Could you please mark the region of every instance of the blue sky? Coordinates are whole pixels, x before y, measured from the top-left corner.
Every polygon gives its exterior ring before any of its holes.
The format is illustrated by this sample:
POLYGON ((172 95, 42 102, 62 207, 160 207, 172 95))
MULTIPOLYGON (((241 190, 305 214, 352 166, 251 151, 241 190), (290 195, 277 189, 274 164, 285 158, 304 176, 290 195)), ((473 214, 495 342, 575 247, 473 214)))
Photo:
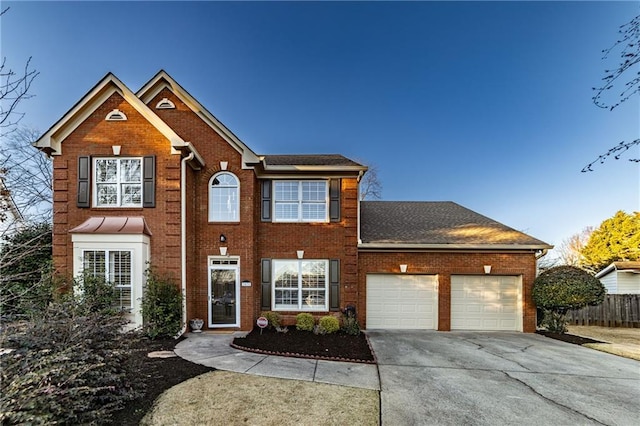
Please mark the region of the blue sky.
POLYGON ((618 27, 640 12, 639 2, 403 2, 3 2, 1 8, 12 7, 1 23, 1 51, 11 67, 20 69, 29 56, 40 74, 31 89, 36 96, 21 105, 26 125, 45 131, 110 70, 135 92, 160 69, 164 69, 258 154, 337 153, 377 166, 385 200, 453 201, 555 245, 586 226, 596 225, 619 210, 640 211, 640 171, 637 163, 610 160, 591 173, 579 173, 583 166, 620 141, 640 137, 640 97, 609 113, 592 104, 592 87, 598 85, 606 67, 616 63, 601 60, 601 51, 616 41, 618 27))

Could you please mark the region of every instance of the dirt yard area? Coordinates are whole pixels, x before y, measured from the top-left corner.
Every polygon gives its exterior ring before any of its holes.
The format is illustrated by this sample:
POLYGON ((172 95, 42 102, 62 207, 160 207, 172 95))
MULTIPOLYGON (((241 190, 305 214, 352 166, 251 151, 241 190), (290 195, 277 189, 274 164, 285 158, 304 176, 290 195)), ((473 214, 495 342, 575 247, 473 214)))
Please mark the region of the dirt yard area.
POLYGON ((606 343, 585 344, 587 347, 640 361, 640 328, 614 328, 594 326, 569 326, 568 333, 601 341, 606 343))

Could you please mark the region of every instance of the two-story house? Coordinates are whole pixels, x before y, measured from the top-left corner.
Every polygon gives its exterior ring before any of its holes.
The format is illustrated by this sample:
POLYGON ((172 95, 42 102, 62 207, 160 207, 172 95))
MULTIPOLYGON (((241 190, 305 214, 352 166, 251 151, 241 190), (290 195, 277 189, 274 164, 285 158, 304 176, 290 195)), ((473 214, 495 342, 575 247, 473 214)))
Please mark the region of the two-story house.
POLYGON ((250 330, 262 310, 280 311, 289 322, 301 311, 322 316, 353 304, 363 327, 384 328, 481 329, 535 331, 535 308, 530 297, 537 257, 552 246, 451 202, 359 202, 359 182, 368 168, 340 155, 257 155, 163 70, 135 93, 109 73, 34 144, 54 159, 54 263, 58 273, 76 276, 86 270, 114 282, 121 293, 121 307, 130 311, 133 323, 141 325, 140 304, 147 267, 174 278, 186 297, 184 319, 205 318, 205 328, 250 330))

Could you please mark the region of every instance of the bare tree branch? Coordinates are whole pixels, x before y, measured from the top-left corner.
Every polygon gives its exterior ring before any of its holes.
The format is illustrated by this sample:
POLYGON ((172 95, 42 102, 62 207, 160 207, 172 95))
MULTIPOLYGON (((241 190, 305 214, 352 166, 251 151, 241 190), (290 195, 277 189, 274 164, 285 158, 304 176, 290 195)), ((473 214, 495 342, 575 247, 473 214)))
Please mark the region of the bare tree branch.
POLYGON ((6 193, 1 194, 3 210, 13 202, 24 219, 28 222, 50 222, 52 217, 52 167, 51 160, 31 145, 38 138, 39 134, 38 130, 27 128, 18 128, 6 138, 7 144, 0 154, 0 176, 6 188, 6 193))
POLYGON ((382 185, 378 177, 378 170, 376 165, 369 165, 367 171, 360 182, 360 200, 382 199, 382 185))
MULTIPOLYGON (((613 110, 636 94, 640 93, 640 14, 619 28, 618 32, 620 37, 610 48, 603 50, 603 60, 607 60, 612 55, 618 55, 619 62, 616 68, 611 70, 605 70, 605 77, 603 77, 603 84, 599 87, 594 87, 595 94, 592 99, 595 105, 601 108, 613 110), (608 101, 604 99, 607 93, 622 84, 620 91, 613 99, 608 101), (628 78, 627 82, 621 83, 622 78, 628 78)), ((593 166, 604 163, 607 159, 612 158, 619 160, 623 155, 628 153, 630 148, 640 145, 640 138, 627 142, 623 141, 616 145, 587 165, 580 171, 584 172, 593 172, 593 166)), ((640 152, 628 160, 634 162, 640 162, 640 152)))
MULTIPOLYGON (((24 113, 19 112, 18 107, 21 102, 32 97, 29 91, 34 80, 39 74, 39 72, 31 68, 31 57, 27 60, 23 70, 19 72, 17 72, 7 65, 6 57, 3 57, 0 66, 0 137, 8 134, 15 130, 16 126, 24 116, 24 113)), ((8 7, 0 12, 0 16, 4 15, 9 9, 8 7)))

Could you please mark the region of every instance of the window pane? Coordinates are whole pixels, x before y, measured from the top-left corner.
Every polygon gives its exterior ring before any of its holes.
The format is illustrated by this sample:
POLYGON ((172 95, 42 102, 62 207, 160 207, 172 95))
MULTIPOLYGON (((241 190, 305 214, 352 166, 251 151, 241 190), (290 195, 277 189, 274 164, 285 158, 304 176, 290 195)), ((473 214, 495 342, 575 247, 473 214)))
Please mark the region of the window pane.
POLYGON ((97 184, 97 206, 117 206, 117 185, 113 184, 97 184))
POLYGON ((298 288, 298 261, 273 261, 274 277, 274 282, 275 288, 298 288))
POLYGON ((126 184, 122 186, 122 206, 140 206, 142 202, 142 186, 133 184, 126 184))
POLYGON ((276 181, 274 184, 274 197, 276 201, 298 201, 299 196, 298 191, 298 182, 276 181))
POLYGON ((298 209, 299 207, 297 203, 284 203, 276 202, 275 207, 275 219, 280 220, 299 220, 298 213, 298 209))
POLYGON ((124 159, 120 160, 121 168, 121 182, 141 182, 141 159, 124 159))
POLYGON ((325 182, 306 182, 302 181, 302 201, 317 201, 326 202, 326 186, 327 186, 325 182))
POLYGON ((326 204, 322 203, 302 203, 302 219, 306 221, 307 220, 326 220, 327 214, 327 209, 326 204))
POLYGON ((105 251, 85 251, 83 261, 83 270, 87 273, 93 276, 100 276, 105 277, 106 270, 105 251))
POLYGON ((109 281, 113 283, 117 286, 131 286, 131 253, 128 251, 109 251, 109 281))
POLYGON ((301 261, 302 288, 325 288, 326 282, 326 261, 301 261))
POLYGON ((117 182, 117 159, 100 159, 96 161, 96 182, 117 182))
POLYGON ((237 178, 233 175, 229 173, 222 173, 215 176, 211 182, 209 197, 209 221, 239 221, 239 186, 237 178))
POLYGON ((302 304, 303 308, 312 309, 325 309, 325 290, 314 290, 310 291, 308 290, 302 290, 302 304))

